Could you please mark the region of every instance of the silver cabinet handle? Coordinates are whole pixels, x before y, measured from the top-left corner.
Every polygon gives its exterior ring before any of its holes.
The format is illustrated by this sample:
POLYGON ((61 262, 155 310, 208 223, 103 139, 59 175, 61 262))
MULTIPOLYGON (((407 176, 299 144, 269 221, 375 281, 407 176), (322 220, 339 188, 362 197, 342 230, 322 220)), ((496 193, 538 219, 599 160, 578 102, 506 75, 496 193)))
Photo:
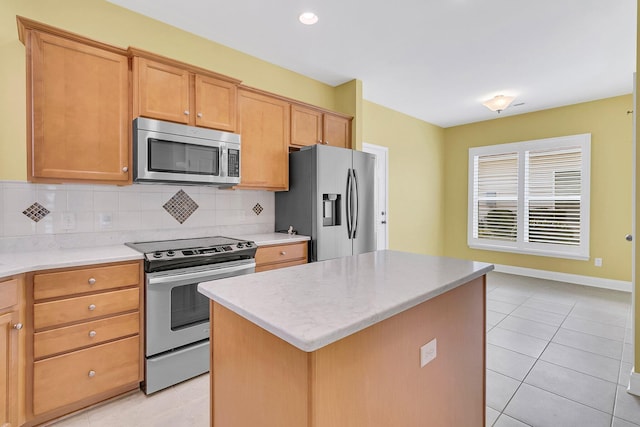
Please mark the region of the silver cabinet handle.
POLYGON ((203 117, 203 113, 199 112, 198 111, 197 116, 198 118, 202 118, 203 117))
POLYGON ((95 330, 91 330, 93 331, 90 331, 88 335, 92 338, 96 336, 97 334, 95 330))
POLYGON ((126 166, 125 165, 122 169, 123 172, 128 172, 128 167, 126 166))
POLYGON ((88 284, 90 285, 94 285, 96 283, 96 279, 92 277, 88 279, 88 284))
POLYGON ((633 236, 631 234, 627 234, 625 237, 626 240, 630 242, 633 240, 633 236))
POLYGON ((23 328, 23 324, 19 323, 13 325, 13 329, 17 330, 21 330, 23 328))
POLYGON ((187 116, 191 113, 187 110, 185 110, 184 113, 184 115, 188 115, 187 116))
POLYGON ((286 255, 286 252, 285 251, 281 251, 280 254, 281 255, 286 255))
POLYGON ((94 370, 90 370, 88 373, 88 377, 92 378, 95 377, 96 373, 94 370))
POLYGON ((88 310, 91 311, 92 311, 96 309, 96 305, 95 304, 91 304, 88 306, 88 310))

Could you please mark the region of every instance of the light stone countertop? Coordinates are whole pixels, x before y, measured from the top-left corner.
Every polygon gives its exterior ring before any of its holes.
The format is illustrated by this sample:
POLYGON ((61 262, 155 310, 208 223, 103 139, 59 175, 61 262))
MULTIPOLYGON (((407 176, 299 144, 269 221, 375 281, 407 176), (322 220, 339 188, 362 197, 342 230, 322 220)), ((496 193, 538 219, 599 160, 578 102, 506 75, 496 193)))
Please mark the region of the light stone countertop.
POLYGON ((17 274, 33 271, 67 267, 76 267, 86 265, 124 261, 137 260, 144 258, 142 254, 122 244, 123 245, 102 246, 87 248, 63 249, 40 251, 35 251, 8 253, 0 253, 0 278, 17 274))
POLYGON ((437 257, 393 251, 380 251, 369 253, 203 283, 198 285, 198 290, 211 299, 298 348, 307 352, 314 351, 435 297, 493 270, 492 264, 442 257, 437 257))
MULTIPOLYGON (((138 260, 143 258, 142 254, 122 244, 118 245, 63 249, 46 250, 19 252, 0 252, 0 278, 28 272, 48 269, 79 266, 104 263, 138 260)), ((266 234, 245 235, 237 236, 237 238, 254 241, 260 246, 309 240, 309 237, 297 235, 290 236, 285 233, 264 233, 266 234)))
POLYGON ((254 241, 258 246, 293 243, 299 242, 306 241, 310 240, 310 237, 296 234, 292 235, 285 233, 265 233, 263 234, 255 234, 232 236, 230 237, 241 239, 254 241))

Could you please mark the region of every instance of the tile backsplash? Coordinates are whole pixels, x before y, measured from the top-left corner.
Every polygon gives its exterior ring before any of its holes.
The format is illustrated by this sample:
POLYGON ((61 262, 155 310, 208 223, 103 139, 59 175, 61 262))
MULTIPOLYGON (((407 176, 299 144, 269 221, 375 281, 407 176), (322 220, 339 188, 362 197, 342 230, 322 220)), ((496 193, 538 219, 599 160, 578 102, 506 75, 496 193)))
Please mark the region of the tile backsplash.
POLYGON ((153 185, 137 184, 121 187, 112 186, 67 184, 55 185, 7 181, 0 181, 0 251, 31 250, 118 244, 130 241, 136 241, 181 238, 211 235, 237 235, 273 232, 275 209, 275 193, 264 191, 240 190, 223 190, 216 187, 198 186, 153 185), (260 206, 259 213, 255 206, 260 206))

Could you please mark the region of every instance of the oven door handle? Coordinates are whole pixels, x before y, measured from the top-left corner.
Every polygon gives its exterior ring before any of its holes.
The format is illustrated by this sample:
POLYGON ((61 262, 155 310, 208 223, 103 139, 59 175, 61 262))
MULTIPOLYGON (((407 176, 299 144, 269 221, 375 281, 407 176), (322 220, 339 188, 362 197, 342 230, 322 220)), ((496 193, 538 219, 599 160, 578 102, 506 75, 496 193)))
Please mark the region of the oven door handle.
POLYGON ((255 271, 255 262, 241 265, 225 267, 217 269, 213 269, 182 273, 169 275, 155 276, 151 274, 147 274, 147 283, 151 285, 174 284, 178 281, 184 281, 197 282, 198 279, 206 279, 202 281, 216 280, 216 279, 229 277, 237 275, 236 273, 241 272, 250 273, 255 271))

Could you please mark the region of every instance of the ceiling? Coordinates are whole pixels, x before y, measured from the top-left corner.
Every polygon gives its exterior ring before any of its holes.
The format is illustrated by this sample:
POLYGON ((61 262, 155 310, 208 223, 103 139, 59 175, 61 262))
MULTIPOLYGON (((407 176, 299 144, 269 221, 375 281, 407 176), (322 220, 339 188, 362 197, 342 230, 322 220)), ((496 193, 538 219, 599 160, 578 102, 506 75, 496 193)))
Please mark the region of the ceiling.
POLYGON ((392 1, 348 0, 107 0, 113 3, 333 86, 355 79, 363 81, 363 98, 442 127, 446 127, 496 118, 497 114, 489 110, 480 103, 497 95, 516 95, 516 100, 499 116, 506 116, 631 93, 636 53, 636 0, 398 0, 392 1), (309 10, 319 15, 319 22, 313 26, 302 25, 297 19, 300 13, 309 10))

